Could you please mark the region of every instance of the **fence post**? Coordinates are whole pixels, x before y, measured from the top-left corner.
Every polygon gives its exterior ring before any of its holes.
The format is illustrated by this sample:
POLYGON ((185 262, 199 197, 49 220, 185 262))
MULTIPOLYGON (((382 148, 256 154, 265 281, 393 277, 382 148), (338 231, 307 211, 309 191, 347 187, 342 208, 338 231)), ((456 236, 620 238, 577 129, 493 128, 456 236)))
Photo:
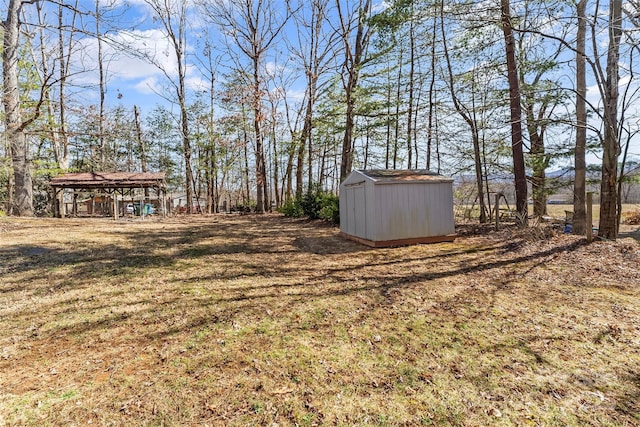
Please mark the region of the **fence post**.
POLYGON ((587 192, 586 197, 586 231, 587 243, 591 243, 593 239, 592 227, 593 223, 593 192, 587 192))
POLYGON ((496 231, 499 231, 500 224, 499 223, 500 212, 499 211, 499 207, 500 193, 496 193, 494 197, 495 197, 494 208, 495 206, 495 225, 496 231))

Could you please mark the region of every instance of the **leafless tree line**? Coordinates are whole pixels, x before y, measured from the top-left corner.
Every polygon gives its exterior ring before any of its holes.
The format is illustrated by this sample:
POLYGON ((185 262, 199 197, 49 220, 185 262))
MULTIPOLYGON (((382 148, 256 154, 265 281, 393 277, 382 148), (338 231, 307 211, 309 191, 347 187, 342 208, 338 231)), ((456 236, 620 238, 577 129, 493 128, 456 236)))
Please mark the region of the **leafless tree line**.
POLYGON ((172 171, 176 188, 185 190, 188 213, 205 200, 206 210, 215 213, 222 201, 250 206, 263 213, 319 186, 334 191, 353 168, 422 168, 475 177, 475 198, 483 223, 492 217, 492 183, 501 176, 512 176, 518 222, 526 224, 530 187, 535 216, 544 216, 550 185, 544 171, 558 162, 573 163, 575 231, 584 232, 586 153, 602 152, 600 235, 606 238, 616 238, 621 208, 621 189, 630 147, 638 133, 637 111, 632 108, 639 92, 633 76, 637 52, 637 6, 616 0, 603 4, 595 0, 574 3, 526 0, 485 3, 397 0, 385 8, 371 1, 217 0, 146 0, 146 11, 163 35, 168 49, 158 51, 135 26, 121 27, 133 14, 116 3, 97 0, 91 10, 83 10, 79 4, 9 0, 3 24, 3 96, 6 151, 2 190, 9 213, 33 216, 33 175, 46 160, 58 171, 92 169, 159 169, 172 171), (111 55, 133 56, 157 67, 163 80, 155 89, 163 104, 144 112, 125 94, 119 106, 109 105, 111 55), (93 57, 94 70, 83 67, 82 57, 93 57), (79 94, 88 90, 98 95, 84 99, 79 94), (596 95, 587 95, 587 84, 595 89, 596 95))

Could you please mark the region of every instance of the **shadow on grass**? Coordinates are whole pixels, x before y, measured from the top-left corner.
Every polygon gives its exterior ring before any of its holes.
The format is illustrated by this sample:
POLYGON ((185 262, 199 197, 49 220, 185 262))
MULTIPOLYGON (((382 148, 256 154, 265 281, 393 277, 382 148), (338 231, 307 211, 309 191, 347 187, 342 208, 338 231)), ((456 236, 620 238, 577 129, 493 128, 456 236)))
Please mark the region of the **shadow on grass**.
POLYGON ((639 242, 640 242, 640 227, 636 228, 638 229, 621 232, 620 232, 618 236, 620 238, 632 238, 639 242))
POLYGON ((628 381, 636 387, 634 391, 623 393, 617 400, 616 411, 627 416, 628 416, 636 421, 640 424, 640 374, 636 371, 630 371, 628 374, 628 381))
MULTIPOLYGON (((96 289, 96 301, 69 298, 60 302, 52 316, 83 319, 53 325, 37 336, 37 340, 54 340, 63 335, 81 336, 124 326, 130 330, 140 348, 169 341, 177 335, 189 335, 203 328, 223 327, 232 329, 238 316, 257 326, 272 308, 282 323, 291 323, 290 333, 295 333, 295 312, 305 312, 317 299, 328 299, 331 307, 341 304, 354 305, 361 294, 368 300, 361 310, 348 306, 353 324, 363 323, 374 309, 389 310, 397 291, 421 287, 429 299, 429 282, 454 278, 466 287, 463 293, 432 297, 426 316, 448 321, 457 315, 463 322, 485 315, 493 306, 497 293, 559 254, 573 252, 585 242, 575 240, 531 253, 520 253, 521 246, 518 242, 506 241, 483 247, 453 245, 428 253, 389 249, 369 249, 327 233, 302 222, 268 220, 242 217, 232 224, 220 223, 190 225, 174 230, 125 232, 126 243, 61 249, 25 245, 10 247, 0 254, 0 258, 11 261, 4 268, 15 273, 29 273, 6 289, 0 281, 0 293, 29 289, 33 280, 58 267, 66 267, 65 280, 47 284, 47 292, 65 291, 68 287, 89 285, 93 277, 110 276, 124 283, 144 273, 144 269, 166 268, 168 273, 182 261, 199 260, 203 262, 187 272, 186 277, 172 278, 163 277, 153 296, 135 295, 136 288, 127 288, 126 298, 111 298, 110 292, 120 289, 117 282, 108 290, 96 289), (464 282, 495 271, 496 281, 483 289, 476 289, 464 282), (219 263, 223 268, 216 276, 198 269, 209 263, 219 263), (321 257, 331 260, 320 268, 313 262, 321 257), (189 291, 199 283, 204 283, 195 295, 189 291), (468 301, 474 297, 481 303, 474 307, 468 301), (284 262, 291 257, 298 257, 297 264, 284 262), (414 272, 412 265, 420 265, 421 269, 414 272), (240 277, 246 278, 241 282, 231 282, 240 277), (283 257, 258 257, 279 254, 283 257)), ((637 375, 626 383, 633 384, 618 400, 617 411, 627 417, 637 417, 640 383, 637 375)), ((528 343, 542 339, 538 335, 518 339, 502 346, 508 350, 524 352, 539 364, 550 363, 528 343)), ((315 323, 312 328, 332 328, 331 319, 315 323)), ((48 307, 29 307, 35 313, 48 307)), ((503 350, 488 348, 488 352, 503 350)))

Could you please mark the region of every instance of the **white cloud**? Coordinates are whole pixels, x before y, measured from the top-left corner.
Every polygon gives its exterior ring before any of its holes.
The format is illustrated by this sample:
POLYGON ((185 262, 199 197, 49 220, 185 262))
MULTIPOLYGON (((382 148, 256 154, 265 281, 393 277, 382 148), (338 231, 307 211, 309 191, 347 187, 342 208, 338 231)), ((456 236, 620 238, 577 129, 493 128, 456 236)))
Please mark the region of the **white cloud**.
POLYGON ((210 87, 210 82, 207 81, 197 76, 194 76, 185 78, 185 86, 191 90, 199 92, 209 91, 210 87))
POLYGON ((305 89, 291 89, 291 88, 287 90, 287 98, 297 102, 301 102, 305 99, 306 91, 305 89))
POLYGON ((122 32, 113 38, 115 45, 110 47, 115 55, 116 46, 121 46, 124 51, 121 57, 126 58, 119 63, 123 65, 111 70, 117 75, 123 78, 137 78, 149 75, 156 75, 162 71, 171 76, 177 74, 177 59, 173 48, 169 40, 162 31, 155 29, 142 31, 132 31, 122 32))
POLYGON ((600 94, 599 87, 596 83, 596 85, 592 85, 587 87, 587 89, 586 98, 592 102, 597 101, 600 99, 600 94))
POLYGON ((133 86, 136 91, 142 94, 149 95, 157 94, 162 92, 162 87, 158 80, 156 76, 151 76, 153 77, 148 77, 144 79, 137 83, 133 86))
MULTIPOLYGON (((130 82, 137 80, 148 81, 152 77, 157 80, 163 76, 163 71, 170 76, 175 76, 177 72, 177 63, 175 54, 168 40, 161 31, 156 29, 143 31, 125 31, 110 36, 109 41, 105 41, 102 46, 103 64, 110 82, 121 80, 130 82)), ((76 59, 71 63, 78 64, 74 81, 79 84, 86 85, 98 85, 98 44, 95 38, 86 38, 80 42, 81 48, 76 51, 76 59)), ((135 87, 145 87, 138 83, 135 87)))

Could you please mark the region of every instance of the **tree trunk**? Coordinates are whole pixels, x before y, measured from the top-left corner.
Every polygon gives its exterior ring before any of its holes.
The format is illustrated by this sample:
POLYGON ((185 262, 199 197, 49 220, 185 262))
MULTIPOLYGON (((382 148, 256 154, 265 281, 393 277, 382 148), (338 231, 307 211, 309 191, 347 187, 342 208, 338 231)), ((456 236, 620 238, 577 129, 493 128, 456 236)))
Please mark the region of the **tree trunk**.
MULTIPOLYGON (((65 45, 63 31, 62 6, 59 10, 58 46, 59 62, 58 94, 59 122, 56 127, 52 122, 51 127, 52 140, 54 156, 59 168, 65 171, 69 169, 69 138, 67 130, 66 109, 66 101, 65 97, 66 83, 69 71, 69 63, 71 59, 72 40, 69 40, 68 52, 65 54, 65 45)), ((50 102, 47 102, 49 110, 49 114, 53 119, 53 109, 50 102)), ((75 21, 76 13, 74 8, 73 15, 73 21, 75 21)), ((62 201, 63 191, 59 193, 62 201)), ((50 91, 46 91, 47 97, 50 91)), ((43 65, 44 63, 44 52, 43 54, 43 65)))
POLYGON ((304 158, 306 143, 306 141, 301 137, 298 143, 296 169, 296 189, 295 193, 297 198, 302 197, 303 193, 304 158))
POLYGON ((268 204, 267 183, 263 133, 262 130, 262 124, 263 118, 259 69, 260 61, 260 56, 253 56, 253 95, 254 123, 256 170, 256 209, 258 213, 264 213, 267 209, 268 204))
POLYGON ((437 25, 436 12, 434 11, 433 25, 432 29, 431 58, 431 70, 429 88, 429 99, 428 114, 426 158, 426 169, 431 171, 432 146, 434 135, 434 124, 435 102, 436 60, 436 53, 437 25))
MULTIPOLYGON (((185 184, 186 200, 187 204, 186 211, 189 214, 193 213, 193 175, 191 163, 191 157, 192 153, 190 141, 186 101, 183 97, 181 101, 181 118, 183 146, 184 153, 185 175, 185 184)), ((181 93, 184 93, 184 77, 180 78, 181 93)))
POLYGON ((273 166, 273 178, 272 182, 273 194, 275 205, 278 209, 281 205, 279 183, 280 176, 279 163, 280 159, 278 154, 277 133, 277 106, 274 101, 272 108, 272 112, 271 110, 272 120, 272 127, 271 136, 273 151, 273 157, 271 163, 273 166))
POLYGON ((248 145, 249 145, 247 128, 246 127, 247 119, 245 110, 243 105, 242 109, 243 123, 243 154, 244 166, 243 170, 244 184, 243 192, 246 192, 246 197, 244 201, 245 205, 248 206, 251 204, 250 181, 249 167, 248 150, 248 145))
POLYGON ((402 86, 403 64, 403 50, 400 46, 399 61, 396 85, 395 111, 394 134, 394 147, 393 152, 392 167, 394 170, 397 169, 397 164, 399 147, 400 133, 400 107, 402 103, 402 86))
POLYGON ((343 181, 352 170, 354 141, 355 121, 356 105, 355 92, 358 85, 359 75, 370 34, 368 30, 366 21, 369 16, 372 0, 361 0, 358 9, 358 22, 353 51, 350 48, 349 38, 350 34, 341 12, 340 0, 336 0, 336 4, 340 17, 342 28, 342 35, 345 47, 345 57, 344 68, 347 73, 347 81, 344 85, 346 100, 346 109, 345 130, 342 147, 341 158, 340 180, 343 181))
MULTIPOLYGON (((447 68, 448 76, 447 83, 455 108, 457 112, 469 126, 471 132, 474 155, 474 161, 476 180, 476 186, 480 210, 479 217, 479 223, 487 223, 487 210, 484 198, 482 164, 482 160, 480 150, 480 144, 477 126, 474 120, 463 106, 459 100, 454 87, 454 77, 447 45, 445 28, 444 23, 444 0, 441 0, 440 5, 441 31, 443 43, 443 50, 447 68)), ((438 154, 438 164, 440 163, 438 154)))
POLYGON ((354 91, 357 80, 357 76, 350 76, 346 92, 346 114, 345 131, 343 139, 341 155, 341 161, 340 178, 342 182, 349 174, 352 170, 353 160, 353 136, 355 124, 355 106, 354 91))
POLYGON ((538 133, 532 125, 529 133, 531 150, 533 175, 532 178, 532 197, 534 205, 533 215, 539 218, 547 214, 547 202, 546 179, 546 175, 545 171, 547 164, 545 152, 544 141, 542 132, 538 133))
POLYGON ((296 194, 297 197, 301 197, 303 190, 302 188, 305 145, 307 145, 308 168, 307 180, 308 178, 307 189, 310 192, 312 188, 312 172, 313 150, 312 125, 313 109, 313 99, 315 96, 315 87, 316 81, 311 77, 312 72, 309 70, 307 93, 307 102, 305 107, 305 111, 303 127, 300 137, 298 155, 298 171, 299 183, 297 187, 296 194))
POLYGON ((509 0, 501 0, 501 14, 502 26, 505 40, 507 71, 509 84, 512 150, 515 182, 516 202, 516 221, 519 226, 526 226, 528 221, 527 188, 526 174, 523 150, 520 96, 518 74, 515 55, 515 45, 510 13, 510 4, 509 0))
POLYGON ((617 164, 620 149, 618 135, 618 110, 619 56, 620 40, 622 32, 621 28, 622 20, 622 0, 612 0, 609 5, 609 43, 607 59, 604 108, 604 133, 602 167, 600 203, 600 218, 598 236, 605 239, 616 240, 618 231, 617 218, 617 164))
POLYGON ((387 106, 386 111, 386 122, 385 124, 386 128, 385 161, 385 169, 389 169, 390 164, 391 142, 391 120, 392 116, 391 109, 392 102, 391 98, 392 94, 392 87, 391 74, 390 72, 391 66, 388 66, 386 74, 387 76, 387 95, 386 102, 387 106))
MULTIPOLYGON (((102 44, 102 38, 100 28, 101 15, 100 6, 100 1, 97 0, 95 6, 96 33, 97 45, 97 53, 99 77, 99 106, 98 129, 99 153, 99 163, 98 170, 103 171, 110 169, 106 164, 107 161, 105 139, 105 125, 105 109, 106 87, 105 74, 103 61, 102 44)), ((115 171, 115 163, 113 167, 115 171)))
POLYGON ((31 169, 31 164, 25 130, 26 125, 23 121, 20 100, 18 77, 18 70, 19 38, 20 24, 19 17, 22 4, 22 0, 10 0, 7 9, 7 18, 2 24, 4 32, 3 47, 3 104, 5 112, 5 134, 10 146, 11 156, 14 174, 14 183, 13 206, 11 206, 11 213, 20 216, 33 216, 33 195, 31 169))
MULTIPOLYGON (((143 138, 140 117, 139 111, 137 105, 134 105, 134 117, 136 132, 136 137, 140 154, 140 160, 141 170, 144 174, 148 170, 147 165, 147 160, 146 145, 143 138)), ((149 188, 145 186, 144 192, 145 200, 149 200, 150 195, 149 192, 149 188)))
POLYGON ((415 77, 415 50, 414 29, 413 6, 412 8, 409 26, 409 41, 410 45, 409 60, 409 79, 407 121, 407 161, 408 169, 411 169, 413 164, 413 158, 412 154, 413 150, 413 117, 415 77))
POLYGON ((573 218, 573 233, 581 235, 584 235, 586 231, 586 150, 587 130, 586 95, 587 91, 586 84, 586 65, 585 56, 586 34, 586 13, 587 0, 580 0, 577 5, 577 15, 578 23, 576 39, 576 138, 574 161, 575 175, 574 179, 573 218))

